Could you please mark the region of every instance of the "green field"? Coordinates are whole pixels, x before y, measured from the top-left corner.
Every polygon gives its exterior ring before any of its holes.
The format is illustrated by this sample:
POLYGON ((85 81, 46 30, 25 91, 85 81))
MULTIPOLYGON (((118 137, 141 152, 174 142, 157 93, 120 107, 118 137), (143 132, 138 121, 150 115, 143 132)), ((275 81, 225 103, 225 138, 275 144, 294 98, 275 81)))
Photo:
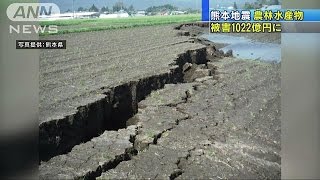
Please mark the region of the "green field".
MULTIPOLYGON (((100 18, 92 19, 74 19, 66 20, 50 21, 46 21, 39 23, 43 26, 54 25, 58 25, 58 34, 72 33, 77 32, 81 32, 96 31, 113 29, 128 28, 143 26, 147 26, 167 24, 176 23, 193 22, 202 20, 200 14, 186 14, 188 15, 183 15, 161 16, 153 16, 133 17, 113 19, 98 19, 100 18)), ((43 33, 39 35, 48 35, 48 33, 43 33)))

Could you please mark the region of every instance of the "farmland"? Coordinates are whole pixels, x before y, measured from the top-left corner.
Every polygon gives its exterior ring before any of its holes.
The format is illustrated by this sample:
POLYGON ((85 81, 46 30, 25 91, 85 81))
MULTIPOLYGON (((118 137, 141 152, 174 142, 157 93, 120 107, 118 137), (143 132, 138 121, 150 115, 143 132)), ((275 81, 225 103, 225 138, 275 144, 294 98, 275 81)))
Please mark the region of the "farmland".
MULTIPOLYGON (((58 34, 62 34, 78 32, 100 31, 102 30, 119 29, 146 26, 162 25, 166 24, 179 23, 192 22, 199 21, 201 18, 200 14, 188 14, 184 15, 160 16, 154 16, 132 17, 127 18, 107 19, 98 19, 100 18, 92 19, 75 19, 67 20, 47 21, 41 22, 42 26, 54 25, 58 25, 58 34)), ((43 33, 42 35, 48 35, 48 33, 43 33)))
MULTIPOLYGON (((78 138, 78 142, 98 134, 99 130, 106 128, 101 123, 109 116, 103 107, 108 104, 110 94, 116 98, 109 103, 115 103, 119 100, 119 105, 122 113, 118 112, 113 113, 125 116, 121 118, 117 115, 113 115, 112 119, 116 119, 113 125, 107 125, 109 128, 114 127, 124 127, 121 119, 126 120, 134 111, 131 106, 133 98, 138 95, 141 100, 146 92, 163 85, 171 80, 174 81, 174 77, 167 78, 177 67, 168 65, 173 64, 179 54, 183 53, 189 50, 203 48, 205 47, 200 44, 189 43, 189 38, 178 36, 171 26, 160 26, 157 28, 150 27, 139 27, 132 29, 128 29, 88 32, 84 34, 76 33, 44 37, 41 39, 63 39, 67 40, 67 50, 45 50, 41 52, 40 67, 40 119, 42 126, 48 128, 55 124, 69 121, 69 117, 78 118, 84 113, 89 119, 92 115, 93 120, 83 129, 83 125, 75 123, 72 131, 79 131, 77 136, 76 134, 60 138, 71 138, 74 144, 78 138), (131 94, 131 83, 135 82, 141 85, 142 90, 136 95, 131 94), (150 82, 153 87, 145 88, 144 86, 149 86, 150 82), (117 93, 122 94, 121 99, 117 93), (159 75, 159 79, 153 77, 159 75), (99 107, 92 108, 90 105, 99 107), (95 111, 90 113, 90 110, 95 111)), ((51 146, 56 142, 44 142, 51 146)), ((68 141, 64 140, 58 144, 64 143, 68 144, 68 141)), ((56 147, 50 147, 51 151, 56 147)), ((62 126, 58 129, 63 131, 62 126)), ((66 129, 69 126, 64 125, 66 129)), ((59 136, 58 132, 55 136, 59 136)))
MULTIPOLYGON (((40 163, 39 168, 40 179, 180 179, 231 179, 235 178, 252 179, 279 179, 281 174, 280 139, 280 64, 241 60, 231 57, 216 49, 215 44, 202 40, 186 27, 178 29, 176 24, 168 25, 124 28, 95 31, 44 36, 40 39, 60 39, 67 40, 67 50, 42 50, 40 56, 40 116, 39 129, 40 163)), ((81 25, 76 21, 69 21, 75 24, 60 26, 73 29, 90 23, 83 20, 81 25)))

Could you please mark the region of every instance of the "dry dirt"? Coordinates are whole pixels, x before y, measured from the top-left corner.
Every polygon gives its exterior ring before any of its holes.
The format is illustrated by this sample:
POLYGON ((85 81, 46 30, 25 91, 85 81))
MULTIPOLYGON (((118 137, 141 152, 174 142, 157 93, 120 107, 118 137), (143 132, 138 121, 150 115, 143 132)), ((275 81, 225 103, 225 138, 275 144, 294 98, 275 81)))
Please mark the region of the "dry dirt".
POLYGON ((224 179, 228 178, 263 179, 280 179, 281 172, 280 163, 280 64, 238 60, 232 57, 226 57, 209 42, 197 39, 196 34, 180 32, 171 26, 146 27, 118 30, 70 34, 45 37, 49 39, 67 39, 67 50, 47 50, 41 52, 41 68, 40 140, 40 163, 39 167, 41 179, 96 179, 224 179))

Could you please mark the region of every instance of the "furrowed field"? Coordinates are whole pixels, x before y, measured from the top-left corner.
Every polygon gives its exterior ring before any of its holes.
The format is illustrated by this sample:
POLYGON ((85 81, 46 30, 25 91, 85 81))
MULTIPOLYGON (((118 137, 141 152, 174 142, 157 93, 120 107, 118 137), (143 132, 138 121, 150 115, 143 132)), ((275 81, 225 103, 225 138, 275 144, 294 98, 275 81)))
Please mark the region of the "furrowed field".
MULTIPOLYGON (((75 19, 67 20, 49 21, 41 22, 41 26, 56 25, 58 26, 58 34, 62 34, 78 32, 98 31, 102 30, 117 29, 137 27, 144 26, 149 26, 167 24, 176 23, 193 22, 201 20, 200 14, 186 14, 188 15, 183 15, 161 16, 154 16, 134 17, 115 19, 98 19, 100 18, 92 19, 75 19)), ((40 35, 48 35, 48 33, 44 33, 40 35)))
POLYGON ((39 100, 39 163, 39 179, 231 179, 235 178, 252 179, 280 179, 281 175, 281 124, 280 117, 281 97, 280 64, 236 59, 218 50, 215 43, 202 38, 202 33, 209 33, 206 24, 192 23, 181 26, 184 23, 200 21, 200 15, 134 17, 117 19, 80 19, 49 22, 42 22, 42 25, 58 25, 59 35, 40 36, 40 40, 67 40, 67 49, 40 49, 39 100))

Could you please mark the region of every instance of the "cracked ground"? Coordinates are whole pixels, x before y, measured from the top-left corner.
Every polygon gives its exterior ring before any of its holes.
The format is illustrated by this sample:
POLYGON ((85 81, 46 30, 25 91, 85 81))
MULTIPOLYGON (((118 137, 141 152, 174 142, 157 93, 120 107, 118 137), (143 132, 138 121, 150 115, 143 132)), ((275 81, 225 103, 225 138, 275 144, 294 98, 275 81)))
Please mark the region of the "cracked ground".
POLYGON ((90 177, 95 176, 99 179, 211 179, 242 178, 249 179, 280 178, 280 79, 279 64, 269 64, 261 62, 246 61, 228 58, 209 63, 216 66, 213 78, 201 78, 192 83, 168 84, 162 89, 154 92, 144 100, 139 103, 138 113, 131 119, 135 125, 130 125, 125 129, 117 131, 108 131, 86 143, 74 147, 71 152, 66 155, 57 156, 40 166, 41 174, 44 179, 56 175, 61 178, 90 177))
POLYGON ((102 174, 99 179, 112 179, 116 178, 127 179, 170 179, 174 178, 181 179, 212 179, 241 178, 250 179, 263 178, 280 179, 280 171, 280 84, 279 65, 237 60, 230 58, 225 58, 213 63, 218 67, 216 72, 217 80, 209 78, 199 83, 191 83, 166 85, 164 89, 154 92, 145 100, 139 103, 139 111, 137 115, 139 130, 135 141, 139 154, 128 161, 121 162, 117 167, 102 174))
POLYGON ((143 100, 137 103, 137 113, 127 121, 127 127, 122 129, 105 131, 89 140, 75 146, 67 153, 54 156, 50 160, 41 162, 39 166, 40 174, 40 179, 280 179, 281 174, 280 139, 280 64, 275 64, 246 60, 241 60, 229 57, 211 59, 204 64, 197 65, 188 63, 182 67, 186 78, 183 83, 167 84, 161 89, 154 91, 143 100))

